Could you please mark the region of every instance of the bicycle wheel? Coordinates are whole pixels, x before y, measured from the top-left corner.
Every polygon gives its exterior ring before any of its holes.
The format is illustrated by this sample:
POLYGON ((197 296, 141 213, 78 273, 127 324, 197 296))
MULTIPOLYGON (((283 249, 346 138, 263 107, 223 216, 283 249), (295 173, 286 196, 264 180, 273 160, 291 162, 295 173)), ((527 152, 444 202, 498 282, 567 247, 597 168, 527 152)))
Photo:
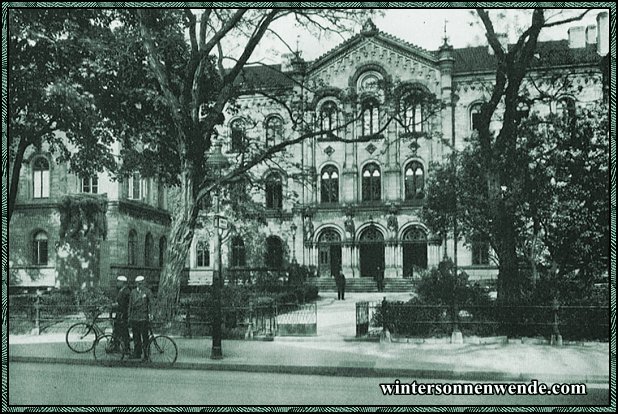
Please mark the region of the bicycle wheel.
POLYGON ((148 349, 149 351, 149 358, 152 363, 171 365, 176 361, 178 353, 176 343, 169 337, 163 335, 159 335, 154 337, 150 340, 148 349))
POLYGON ((81 322, 73 325, 69 328, 66 334, 66 342, 68 346, 73 352, 80 353, 85 353, 91 351, 97 337, 96 332, 93 326, 85 322, 81 322))
POLYGON ((123 344, 112 335, 105 335, 100 337, 95 343, 94 348, 94 356, 97 361, 104 362, 114 362, 123 360, 125 356, 125 350, 123 344))

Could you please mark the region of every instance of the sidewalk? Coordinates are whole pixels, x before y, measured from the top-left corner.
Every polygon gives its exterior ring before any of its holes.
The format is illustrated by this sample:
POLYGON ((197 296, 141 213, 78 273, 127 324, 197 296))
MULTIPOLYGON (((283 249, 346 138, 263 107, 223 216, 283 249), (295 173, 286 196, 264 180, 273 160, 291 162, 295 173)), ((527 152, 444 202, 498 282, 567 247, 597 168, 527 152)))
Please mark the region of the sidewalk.
MULTIPOLYGON (((178 345, 179 357, 173 368, 182 369, 198 369, 343 376, 374 376, 404 379, 426 378, 459 380, 524 381, 535 379, 543 382, 596 383, 609 383, 610 361, 608 343, 589 343, 584 345, 557 347, 517 343, 486 345, 464 344, 420 344, 394 343, 386 344, 350 341, 354 334, 353 310, 356 300, 377 300, 385 294, 352 294, 343 301, 338 301, 325 293, 318 303, 318 336, 305 338, 277 337, 271 342, 232 340, 223 340, 222 347, 224 357, 221 361, 209 359, 211 344, 210 338, 191 339, 179 337, 174 338, 178 345)), ((8 337, 8 361, 83 364, 96 364, 92 353, 74 354, 64 342, 64 334, 49 334, 37 336, 18 335, 8 337)), ((123 363, 129 366, 140 365, 132 361, 123 363)))

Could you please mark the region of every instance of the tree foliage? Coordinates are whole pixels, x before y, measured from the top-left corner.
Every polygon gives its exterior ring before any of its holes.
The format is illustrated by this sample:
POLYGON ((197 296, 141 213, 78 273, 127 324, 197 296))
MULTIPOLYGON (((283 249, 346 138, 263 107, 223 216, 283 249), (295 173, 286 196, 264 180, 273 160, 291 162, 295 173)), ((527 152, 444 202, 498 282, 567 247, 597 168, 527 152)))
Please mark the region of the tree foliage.
POLYGON ((105 169, 114 170, 115 161, 110 151, 110 145, 113 141, 106 120, 101 112, 101 93, 108 87, 105 81, 106 71, 96 64, 99 55, 107 53, 97 40, 106 35, 110 22, 109 15, 93 9, 69 9, 55 8, 13 9, 8 12, 9 23, 8 53, 10 57, 8 83, 9 161, 11 165, 8 216, 10 221, 14 209, 21 169, 27 150, 46 151, 54 155, 57 162, 66 162, 72 171, 85 176, 105 169))

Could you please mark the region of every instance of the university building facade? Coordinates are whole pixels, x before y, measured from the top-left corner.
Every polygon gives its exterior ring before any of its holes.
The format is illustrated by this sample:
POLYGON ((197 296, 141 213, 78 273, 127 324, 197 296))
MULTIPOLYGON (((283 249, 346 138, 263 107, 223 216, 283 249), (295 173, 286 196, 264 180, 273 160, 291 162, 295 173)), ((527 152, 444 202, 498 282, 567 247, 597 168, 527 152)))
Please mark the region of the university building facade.
MULTIPOLYGON (((475 130, 475 117, 494 80, 496 60, 488 46, 454 49, 446 43, 436 51, 425 50, 383 32, 369 20, 359 33, 311 63, 303 61, 296 53, 278 65, 247 67, 242 81, 249 85, 218 131, 223 154, 233 163, 250 143, 266 148, 307 133, 307 128, 321 132, 288 148, 271 162, 257 166, 252 173, 264 184, 252 192, 253 200, 264 205, 264 222, 236 222, 222 234, 223 273, 255 268, 282 269, 292 262, 315 267, 319 278, 329 278, 341 267, 347 278, 371 278, 383 271, 385 278, 409 278, 439 263, 445 255, 451 257, 457 251, 458 266, 474 279, 495 278, 498 269, 488 244, 481 240, 459 242, 455 250, 453 239, 442 238, 423 222, 422 211, 425 201, 426 182, 434 162, 444 162, 452 147, 462 149, 475 130)), ((64 194, 74 192, 106 192, 110 205, 108 216, 110 230, 102 252, 106 275, 145 273, 155 280, 160 271, 170 220, 165 191, 150 179, 116 183, 103 174, 88 184, 68 173, 64 166, 55 166, 45 153, 32 153, 23 171, 17 207, 10 225, 10 267, 20 275, 22 285, 54 285, 55 242, 59 220, 52 205, 64 194)), ((603 100, 607 82, 600 64, 607 58, 609 44, 608 13, 600 13, 595 26, 570 28, 567 40, 540 42, 530 75, 536 82, 525 82, 532 97, 537 93, 531 85, 539 83, 555 94, 553 99, 522 104, 521 113, 572 110, 603 100), (573 89, 562 93, 549 81, 558 75, 568 77, 573 89)), ((211 283, 215 232, 211 225, 212 215, 205 215, 195 235, 187 262, 189 284, 211 283)), ((494 125, 499 127, 498 113, 494 125)))

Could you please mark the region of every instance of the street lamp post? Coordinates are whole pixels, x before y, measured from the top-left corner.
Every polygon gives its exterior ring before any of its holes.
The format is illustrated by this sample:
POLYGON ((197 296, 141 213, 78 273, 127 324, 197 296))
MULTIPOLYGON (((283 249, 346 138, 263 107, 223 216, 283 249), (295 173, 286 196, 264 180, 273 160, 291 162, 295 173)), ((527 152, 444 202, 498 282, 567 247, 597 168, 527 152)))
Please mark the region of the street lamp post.
POLYGON ((205 164, 209 166, 216 175, 216 208, 214 220, 214 225, 216 234, 215 241, 215 259, 213 265, 213 279, 212 284, 213 292, 213 296, 215 303, 213 315, 211 359, 222 359, 221 334, 222 316, 221 301, 222 273, 221 250, 221 235, 219 231, 220 223, 220 191, 222 170, 230 164, 227 159, 221 152, 221 142, 215 141, 211 152, 205 164))
POLYGON ((295 264, 297 263, 295 251, 295 238, 297 227, 295 223, 293 222, 290 227, 292 238, 292 263, 295 264))

